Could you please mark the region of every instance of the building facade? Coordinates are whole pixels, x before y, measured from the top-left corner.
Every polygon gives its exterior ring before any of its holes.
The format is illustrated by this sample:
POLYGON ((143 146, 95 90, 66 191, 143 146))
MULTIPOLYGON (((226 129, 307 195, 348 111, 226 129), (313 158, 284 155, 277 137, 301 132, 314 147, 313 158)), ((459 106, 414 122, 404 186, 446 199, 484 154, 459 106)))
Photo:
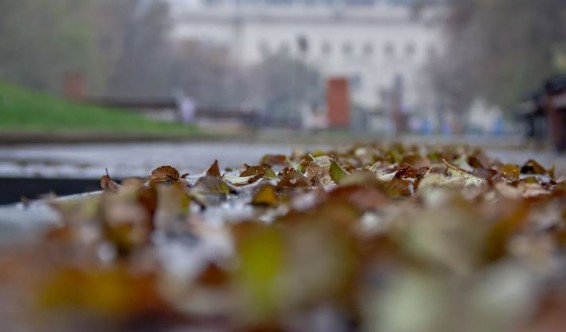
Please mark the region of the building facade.
POLYGON ((235 58, 245 64, 253 64, 272 54, 284 54, 305 62, 319 70, 324 77, 349 77, 353 103, 368 109, 382 109, 386 111, 390 105, 393 92, 402 96, 402 112, 428 114, 432 102, 424 68, 430 58, 443 50, 443 40, 439 17, 444 9, 440 4, 419 9, 412 5, 412 0, 202 0, 188 1, 170 0, 176 24, 173 34, 174 38, 190 38, 209 42, 227 47, 235 58))

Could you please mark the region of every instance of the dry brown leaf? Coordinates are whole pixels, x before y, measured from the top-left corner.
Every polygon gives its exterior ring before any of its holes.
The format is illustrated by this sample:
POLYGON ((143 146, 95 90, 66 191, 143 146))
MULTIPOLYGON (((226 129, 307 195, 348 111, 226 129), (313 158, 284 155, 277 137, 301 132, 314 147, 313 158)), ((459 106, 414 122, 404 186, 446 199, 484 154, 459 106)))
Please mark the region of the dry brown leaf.
POLYGON ((307 178, 302 174, 293 168, 285 167, 278 175, 279 180, 277 184, 277 189, 282 189, 303 188, 309 186, 307 178))
POLYGON ((219 160, 214 160, 214 161, 205 173, 206 176, 215 177, 221 178, 222 177, 219 166, 218 161, 219 160))
POLYGON ((100 187, 105 191, 113 192, 117 192, 119 190, 120 186, 117 182, 113 181, 110 176, 107 169, 106 170, 106 174, 101 177, 100 182, 100 187))
POLYGON ((176 182, 180 182, 184 184, 187 184, 184 179, 190 174, 186 173, 181 176, 178 170, 171 166, 161 166, 157 168, 152 171, 149 180, 149 185, 152 186, 163 183, 166 184, 172 184, 176 182))
POLYGON ((263 165, 255 166, 251 166, 247 164, 243 164, 241 171, 239 175, 241 177, 255 176, 264 177, 268 179, 275 179, 278 177, 277 176, 273 171, 270 166, 263 165))
POLYGON ((264 156, 263 156, 260 162, 261 165, 264 165, 272 167, 275 166, 289 166, 289 162, 288 161, 287 156, 283 155, 272 154, 268 154, 264 156))

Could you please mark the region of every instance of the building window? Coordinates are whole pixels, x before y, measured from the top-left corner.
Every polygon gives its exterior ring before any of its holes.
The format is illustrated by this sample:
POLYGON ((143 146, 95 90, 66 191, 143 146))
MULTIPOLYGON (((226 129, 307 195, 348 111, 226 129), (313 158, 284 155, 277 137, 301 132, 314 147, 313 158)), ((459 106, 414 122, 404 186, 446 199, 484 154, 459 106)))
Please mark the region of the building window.
POLYGON ((431 44, 428 45, 428 55, 430 58, 434 58, 434 57, 438 56, 438 51, 435 45, 431 43, 431 44))
POLYGON ((332 48, 329 42, 323 42, 321 46, 321 53, 324 55, 330 55, 332 52, 332 48))
POLYGON ((351 75, 349 81, 350 81, 350 85, 353 90, 356 91, 360 90, 362 87, 362 78, 360 74, 358 73, 354 73, 356 74, 351 75))
POLYGON ((267 0, 266 3, 276 5, 285 5, 292 4, 293 1, 291 0, 267 0))
POLYGON ((299 52, 303 54, 307 54, 309 50, 309 42, 306 36, 298 36, 297 39, 297 48, 299 52))
POLYGON ((351 43, 347 42, 346 41, 343 45, 343 54, 346 55, 351 55, 352 51, 352 47, 351 43))
POLYGON ((364 54, 367 56, 371 56, 373 53, 374 49, 372 44, 368 42, 364 46, 364 54))
POLYGON ((394 56, 395 52, 395 50, 394 46, 392 42, 387 42, 384 48, 384 52, 386 56, 390 57, 394 56))
POLYGON ((395 93, 401 94, 404 89, 405 81, 403 75, 400 73, 396 73, 393 80, 393 86, 395 93))
POLYGON ((266 41, 261 41, 258 46, 258 49, 260 53, 262 56, 266 56, 269 55, 270 51, 269 46, 266 41))
POLYGON ((287 42, 283 42, 280 46, 279 49, 279 53, 283 55, 289 55, 290 53, 290 47, 288 43, 287 42))
POLYGON ((222 0, 205 0, 204 3, 208 6, 217 6, 222 4, 222 0))
POLYGON ((415 45, 413 43, 409 42, 406 46, 406 47, 405 51, 407 56, 411 57, 415 55, 415 45))
POLYGON ((376 4, 380 0, 346 0, 345 3, 350 6, 371 6, 376 4))

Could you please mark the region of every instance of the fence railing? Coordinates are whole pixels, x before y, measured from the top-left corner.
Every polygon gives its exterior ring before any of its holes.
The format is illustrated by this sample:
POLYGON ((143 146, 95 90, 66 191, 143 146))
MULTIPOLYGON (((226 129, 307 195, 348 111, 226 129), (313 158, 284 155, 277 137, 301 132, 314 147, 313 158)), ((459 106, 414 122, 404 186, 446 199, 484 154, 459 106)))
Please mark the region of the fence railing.
MULTIPOLYGON (((140 99, 126 98, 104 97, 82 99, 82 102, 87 104, 133 112, 158 114, 167 112, 175 114, 177 119, 181 119, 181 106, 179 100, 172 98, 150 98, 140 99)), ((252 109, 229 109, 197 107, 194 112, 194 118, 196 122, 205 120, 210 121, 235 122, 240 124, 246 127, 253 128, 257 126, 259 119, 258 113, 252 109)))

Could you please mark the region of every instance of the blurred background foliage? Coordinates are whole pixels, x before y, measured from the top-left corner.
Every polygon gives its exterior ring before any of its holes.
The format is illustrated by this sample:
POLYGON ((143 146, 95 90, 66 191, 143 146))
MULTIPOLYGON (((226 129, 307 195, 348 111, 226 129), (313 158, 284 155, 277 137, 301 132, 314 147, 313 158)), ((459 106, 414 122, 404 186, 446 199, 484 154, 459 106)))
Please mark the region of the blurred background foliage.
POLYGON ((566 2, 561 0, 450 0, 445 28, 447 39, 447 50, 431 62, 429 70, 435 89, 445 103, 454 108, 463 110, 467 108, 475 97, 481 96, 488 101, 505 109, 513 107, 526 91, 533 90, 539 86, 542 80, 556 73, 566 71, 564 57, 566 53, 566 2))
POLYGON ((190 92, 199 104, 212 107, 253 107, 258 101, 260 91, 271 103, 294 96, 302 100, 314 98, 304 94, 301 86, 306 84, 317 85, 319 79, 316 71, 297 61, 279 58, 268 59, 254 68, 242 68, 222 47, 191 40, 173 43, 168 38, 171 25, 169 6, 166 2, 154 0, 62 0, 55 3, 45 0, 16 2, 7 0, 0 1, 0 80, 48 93, 62 94, 65 75, 69 73, 83 73, 87 81, 87 94, 126 97, 161 97, 174 95, 180 87, 190 92), (292 79, 303 83, 293 85, 292 79))
POLYGON ((19 1, 1 0, 0 8, 0 79, 44 92, 61 93, 63 79, 65 74, 71 72, 79 72, 84 74, 88 81, 89 92, 96 93, 114 92, 126 95, 141 94, 155 94, 164 89, 165 83, 162 67, 167 61, 165 51, 166 35, 168 27, 168 8, 164 3, 156 1, 116 0, 98 0, 94 1, 64 0, 55 2, 46 0, 30 1, 19 1))

